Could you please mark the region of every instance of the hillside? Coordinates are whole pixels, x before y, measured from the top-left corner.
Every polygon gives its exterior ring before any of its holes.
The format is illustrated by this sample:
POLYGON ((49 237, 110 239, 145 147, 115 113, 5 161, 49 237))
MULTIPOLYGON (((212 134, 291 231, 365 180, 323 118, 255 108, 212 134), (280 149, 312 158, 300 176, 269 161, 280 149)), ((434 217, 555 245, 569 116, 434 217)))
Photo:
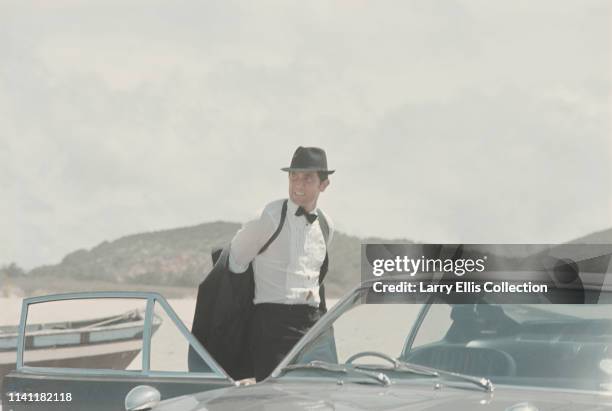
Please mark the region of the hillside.
POLYGON ((191 286, 198 283, 202 276, 211 266, 210 253, 212 248, 227 243, 240 226, 238 223, 214 222, 194 226, 126 236, 111 242, 105 241, 90 250, 80 249, 66 255, 60 264, 40 267, 31 270, 29 275, 39 277, 66 277, 81 280, 90 280, 108 281, 121 284, 160 284, 176 286, 191 286))
POLYGON ((612 228, 603 230, 598 231, 582 237, 570 241, 570 243, 585 244, 612 244, 612 228))
MULTIPOLYGON (((194 295, 199 283, 212 266, 210 255, 212 248, 227 244, 241 224, 219 221, 195 226, 129 235, 110 242, 105 241, 90 250, 80 249, 66 255, 59 264, 39 267, 32 270, 25 275, 8 275, 0 273, 0 279, 3 284, 3 292, 30 295, 58 292, 100 290, 146 290, 157 291, 169 296, 194 295)), ((330 250, 330 271, 326 281, 328 296, 335 297, 342 295, 358 284, 360 280, 361 243, 411 242, 407 240, 392 240, 380 238, 360 238, 336 232, 330 250)), ((606 229, 569 242, 573 243, 612 243, 612 229, 606 229)), ((526 255, 540 250, 536 246, 523 250, 526 255)), ((465 253, 477 252, 468 246, 465 253)))
MULTIPOLYGON (((212 248, 227 244, 239 228, 241 224, 225 222, 214 222, 194 226, 126 236, 110 242, 105 241, 90 250, 80 249, 68 254, 59 264, 39 267, 32 270, 23 278, 13 281, 17 287, 26 288, 25 294, 37 293, 47 291, 74 291, 92 286, 96 289, 146 289, 168 291, 166 287, 172 287, 175 295, 177 287, 182 287, 186 293, 194 293, 197 286, 212 266, 210 255, 212 248), (55 288, 54 284, 63 284, 55 288)), ((338 296, 349 290, 360 281, 360 244, 366 240, 336 232, 329 251, 331 264, 328 279, 327 291, 330 296, 338 296)))

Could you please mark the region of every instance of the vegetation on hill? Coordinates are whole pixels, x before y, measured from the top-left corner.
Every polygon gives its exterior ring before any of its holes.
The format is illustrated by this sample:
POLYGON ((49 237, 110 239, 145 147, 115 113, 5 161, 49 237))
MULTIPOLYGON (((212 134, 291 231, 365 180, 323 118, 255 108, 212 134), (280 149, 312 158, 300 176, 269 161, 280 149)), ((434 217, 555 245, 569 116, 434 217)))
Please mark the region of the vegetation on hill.
MULTIPOLYGON (((211 254, 212 249, 227 244, 239 228, 241 224, 219 221, 194 226, 126 236, 110 242, 105 241, 90 250, 80 249, 66 255, 59 264, 39 267, 27 273, 14 263, 0 268, 0 281, 3 291, 27 295, 55 292, 120 289, 125 290, 145 290, 158 291, 174 296, 195 294, 198 285, 212 267, 211 254)), ((411 242, 407 240, 391 240, 379 238, 360 238, 336 232, 330 248, 330 268, 326 283, 327 294, 331 297, 339 297, 360 283, 361 243, 411 242)), ((612 228, 572 241, 584 243, 599 243, 612 242, 612 228)), ((478 252, 467 247, 465 255, 478 252)), ((525 249, 527 255, 537 250, 525 249)))

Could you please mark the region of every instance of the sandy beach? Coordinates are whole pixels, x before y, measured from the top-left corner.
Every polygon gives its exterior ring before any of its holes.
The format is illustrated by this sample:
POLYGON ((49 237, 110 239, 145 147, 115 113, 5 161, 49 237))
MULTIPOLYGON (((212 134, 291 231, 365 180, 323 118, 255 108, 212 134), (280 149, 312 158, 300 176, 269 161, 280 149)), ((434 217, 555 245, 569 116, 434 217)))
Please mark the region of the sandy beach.
MULTIPOLYGON (((107 311, 112 314, 109 308, 108 300, 101 299, 94 301, 88 300, 85 305, 73 304, 51 303, 45 305, 44 310, 36 310, 37 306, 33 308, 28 322, 66 321, 87 318, 93 318, 105 315, 107 311), (31 318, 33 314, 37 318, 31 318)), ((0 298, 0 326, 18 325, 22 303, 22 298, 12 297, 14 298, 0 298)), ((168 301, 177 314, 187 326, 191 325, 195 303, 195 299, 170 299, 168 301)), ((132 304, 126 300, 122 300, 118 303, 112 303, 113 309, 127 310, 142 306, 144 304, 132 304)))
MULTIPOLYGON (((22 302, 22 297, 13 297, 9 298, 0 298, 0 326, 18 325, 22 302)), ((195 305, 195 298, 189 298, 187 299, 169 299, 168 302, 187 327, 191 327, 195 305)), ((70 310, 61 312, 55 311, 51 311, 45 310, 47 316, 44 320, 49 321, 52 317, 61 318, 64 320, 70 320, 77 319, 83 316, 83 312, 70 310)), ((89 302, 87 311, 95 312, 102 309, 107 302, 101 300, 93 303, 89 302)), ((338 299, 328 299, 328 307, 332 307, 337 303, 338 299)), ((127 303, 126 308, 131 307, 127 303)))
MULTIPOLYGON (((0 326, 11 325, 18 325, 22 302, 22 297, 12 297, 10 298, 0 298, 0 326)), ((195 298, 189 298, 187 299, 169 299, 168 302, 187 327, 190 328, 195 306, 195 298)), ((81 311, 66 311, 61 313, 61 317, 65 320, 69 320, 76 319, 83 315, 81 311)), ((92 305, 87 304, 92 312, 99 309, 105 305, 105 301, 99 301, 92 305)), ((339 299, 328 299, 328 308, 334 306, 339 299)), ((54 317, 59 317, 57 312, 47 311, 49 318, 54 317)))

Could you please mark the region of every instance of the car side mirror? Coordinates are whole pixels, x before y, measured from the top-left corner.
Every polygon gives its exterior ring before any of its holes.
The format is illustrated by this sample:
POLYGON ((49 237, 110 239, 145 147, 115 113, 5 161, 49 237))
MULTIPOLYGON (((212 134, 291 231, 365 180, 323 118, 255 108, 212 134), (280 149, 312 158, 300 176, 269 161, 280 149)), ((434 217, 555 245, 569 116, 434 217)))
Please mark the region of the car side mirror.
POLYGON ((145 385, 139 385, 130 390, 126 396, 124 401, 126 411, 144 411, 149 410, 156 406, 160 402, 161 398, 160 392, 156 388, 145 385))

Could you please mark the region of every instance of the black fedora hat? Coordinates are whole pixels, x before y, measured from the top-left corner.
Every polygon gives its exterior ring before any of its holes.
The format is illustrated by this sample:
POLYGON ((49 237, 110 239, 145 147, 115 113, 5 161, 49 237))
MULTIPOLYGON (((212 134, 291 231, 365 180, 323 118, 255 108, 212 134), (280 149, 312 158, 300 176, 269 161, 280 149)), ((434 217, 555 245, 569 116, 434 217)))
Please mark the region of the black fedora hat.
POLYGON ((290 166, 280 170, 289 172, 293 171, 297 172, 316 171, 326 172, 327 174, 331 174, 335 172, 335 170, 327 170, 327 163, 326 154, 323 149, 316 147, 305 147, 299 146, 296 150, 292 158, 290 166))

